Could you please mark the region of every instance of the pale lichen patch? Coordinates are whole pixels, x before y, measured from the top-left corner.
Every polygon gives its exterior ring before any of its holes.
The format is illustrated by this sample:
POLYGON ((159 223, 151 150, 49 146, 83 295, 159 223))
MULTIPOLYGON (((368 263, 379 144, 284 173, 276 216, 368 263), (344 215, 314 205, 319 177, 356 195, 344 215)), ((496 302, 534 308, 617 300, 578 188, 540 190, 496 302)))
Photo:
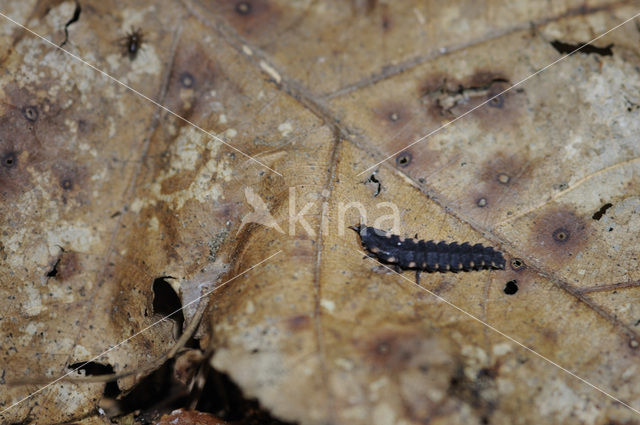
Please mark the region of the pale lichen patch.
POLYGON ((288 137, 293 130, 291 123, 287 121, 279 125, 278 128, 283 137, 288 137))
POLYGON ((502 356, 511 352, 512 348, 511 344, 507 342, 505 342, 494 345, 492 351, 495 356, 502 356))
POLYGON ((598 416, 598 407, 587 399, 579 395, 561 379, 556 379, 546 385, 547 390, 539 394, 534 401, 540 412, 543 417, 554 418, 554 422, 561 423, 572 413, 577 415, 581 422, 589 425, 595 423, 598 416))
POLYGON ((320 301, 320 305, 324 308, 330 312, 333 312, 335 309, 335 302, 332 301, 327 299, 323 299, 320 301))
POLYGON ((20 289, 18 291, 22 292, 26 295, 25 299, 22 303, 22 311, 28 316, 36 316, 40 314, 44 309, 42 302, 42 298, 40 293, 38 289, 34 288, 30 283, 29 285, 25 285, 20 289))
POLYGON ((148 228, 152 231, 158 231, 159 227, 159 221, 157 217, 155 216, 153 216, 149 221, 148 228))

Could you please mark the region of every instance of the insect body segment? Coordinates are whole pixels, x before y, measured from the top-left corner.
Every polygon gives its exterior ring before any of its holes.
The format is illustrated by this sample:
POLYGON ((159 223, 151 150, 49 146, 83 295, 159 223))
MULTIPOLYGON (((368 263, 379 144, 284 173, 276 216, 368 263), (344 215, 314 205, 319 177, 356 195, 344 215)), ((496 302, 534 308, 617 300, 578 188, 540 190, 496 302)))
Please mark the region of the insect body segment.
POLYGON ((471 245, 466 242, 461 244, 453 243, 427 241, 401 237, 367 226, 359 225, 350 227, 360 235, 363 247, 380 260, 386 263, 393 264, 402 269, 411 269, 429 272, 454 272, 480 270, 505 269, 505 260, 502 253, 491 247, 485 247, 481 244, 471 245))

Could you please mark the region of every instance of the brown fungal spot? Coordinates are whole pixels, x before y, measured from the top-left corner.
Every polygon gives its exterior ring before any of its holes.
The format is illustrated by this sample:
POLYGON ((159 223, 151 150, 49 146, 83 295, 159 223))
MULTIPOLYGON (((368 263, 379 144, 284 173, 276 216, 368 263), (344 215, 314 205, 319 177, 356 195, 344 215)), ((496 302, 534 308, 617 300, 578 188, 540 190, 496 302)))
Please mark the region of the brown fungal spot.
POLYGON ((491 152, 487 154, 488 160, 477 168, 473 179, 475 187, 469 192, 467 204, 468 212, 483 221, 504 218, 515 201, 533 185, 531 177, 534 167, 534 163, 517 155, 508 155, 504 152, 491 152), (494 212, 489 216, 478 208, 490 208, 494 212))
POLYGON ((61 186, 64 190, 68 190, 66 191, 73 189, 73 183, 71 179, 65 179, 61 181, 61 186))
POLYGON ((71 199, 75 200, 82 203, 85 200, 86 194, 77 189, 82 188, 85 183, 86 185, 86 172, 83 168, 79 168, 75 163, 67 161, 61 160, 54 165, 51 171, 54 176, 57 183, 62 190, 62 202, 65 204, 71 199))
POLYGON ((405 168, 409 166, 412 160, 412 156, 410 152, 401 152, 396 158, 396 164, 398 167, 405 168))
POLYGON ((251 3, 250 3, 246 1, 243 1, 236 3, 235 10, 239 15, 247 15, 251 13, 252 9, 251 3))
MULTIPOLYGON (((266 37, 269 30, 273 31, 282 12, 277 7, 275 3, 267 0, 244 0, 246 1, 231 2, 227 3, 226 13, 228 17, 228 21, 241 33, 248 35, 253 35, 262 34, 266 37)), ((215 8, 215 13, 220 13, 217 1, 211 4, 211 9, 215 8)))
POLYGON ((389 17, 388 9, 385 7, 382 17, 382 27, 385 32, 389 31, 391 27, 392 23, 390 15, 389 17))
POLYGON ((377 334, 368 342, 365 348, 366 357, 376 366, 386 369, 402 368, 406 366, 407 362, 419 352, 420 348, 420 338, 407 332, 398 332, 389 330, 377 334))
POLYGON ((286 323, 287 327, 290 331, 295 332, 305 329, 309 328, 311 321, 308 315, 297 315, 287 319, 286 323))
POLYGON ((510 265, 513 271, 521 271, 527 266, 521 258, 512 258, 510 262, 510 265))
POLYGON ((388 132, 389 137, 397 138, 407 137, 411 138, 413 135, 414 127, 404 127, 411 122, 412 115, 406 104, 395 100, 387 100, 372 109, 372 116, 373 124, 377 126, 381 123, 383 124, 382 128, 388 132))
POLYGON ((194 82, 194 78, 192 74, 186 71, 181 73, 179 78, 180 80, 181 85, 185 88, 189 88, 193 87, 194 82))
POLYGON ((35 122, 38 118, 39 115, 38 110, 36 106, 30 106, 23 107, 22 112, 23 114, 26 119, 31 122, 35 122))
POLYGON ((2 165, 6 168, 12 168, 16 166, 18 158, 17 157, 16 152, 9 152, 2 156, 2 165))
POLYGON ((56 268, 57 272, 55 276, 57 280, 63 281, 69 279, 74 276, 79 274, 82 270, 80 258, 78 253, 74 251, 64 251, 59 258, 55 268, 56 268))
POLYGON ((509 183, 511 179, 509 175, 505 173, 500 173, 497 175, 497 179, 500 184, 504 184, 505 185, 509 183))
POLYGON ((570 238, 570 231, 564 227, 560 227, 560 228, 555 229, 552 234, 553 239, 557 242, 560 243, 567 243, 570 238))
POLYGON ((575 256, 587 246, 590 233, 588 228, 591 222, 587 222, 584 218, 580 217, 571 210, 556 207, 537 216, 533 221, 533 225, 530 230, 529 237, 530 244, 529 248, 533 254, 550 262, 555 264, 559 264, 575 256))

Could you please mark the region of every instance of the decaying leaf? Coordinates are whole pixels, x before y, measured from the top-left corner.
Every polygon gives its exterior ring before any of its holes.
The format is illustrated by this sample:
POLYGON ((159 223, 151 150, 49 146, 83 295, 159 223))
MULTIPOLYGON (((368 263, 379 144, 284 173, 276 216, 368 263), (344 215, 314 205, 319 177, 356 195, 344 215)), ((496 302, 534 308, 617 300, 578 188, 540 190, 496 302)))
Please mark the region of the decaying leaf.
MULTIPOLYGON (((604 2, 475 2, 299 1, 236 1, 82 2, 7 2, 0 11, 68 52, 1 17, 0 203, 0 418, 7 423, 53 423, 102 420, 97 408, 106 383, 61 380, 48 386, 24 382, 50 382, 79 367, 77 374, 141 372, 171 350, 197 315, 198 297, 209 292, 207 319, 197 332, 201 352, 213 352, 209 362, 279 419, 305 424, 638 423, 640 396, 637 374, 640 318, 637 259, 639 191, 640 31, 631 21, 588 45, 584 44, 638 13, 631 3, 604 2), (507 270, 423 275, 419 287, 410 273, 393 273, 362 253, 357 235, 346 228, 363 220, 407 237, 488 244, 505 253, 507 270), (177 296, 185 311, 165 319, 158 287, 177 296), (121 41, 139 28, 135 55, 121 41), (585 49, 561 60, 562 56, 581 46, 585 49)), ((143 378, 136 373, 117 379, 117 398, 130 390, 143 378)), ((175 370, 187 382, 193 365, 188 362, 175 370)))

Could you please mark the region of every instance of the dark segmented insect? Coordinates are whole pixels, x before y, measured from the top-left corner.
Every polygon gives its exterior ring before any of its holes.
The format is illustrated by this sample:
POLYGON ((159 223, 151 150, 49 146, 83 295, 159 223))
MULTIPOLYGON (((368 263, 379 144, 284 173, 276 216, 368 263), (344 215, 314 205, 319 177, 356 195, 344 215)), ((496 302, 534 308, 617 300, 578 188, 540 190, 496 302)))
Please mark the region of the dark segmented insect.
POLYGON ((420 272, 452 272, 500 269, 505 269, 505 260, 502 253, 491 247, 485 247, 481 244, 472 245, 467 242, 461 244, 418 240, 411 238, 404 238, 375 228, 360 224, 360 225, 349 227, 359 234, 363 247, 374 257, 384 263, 391 264, 400 269, 407 269, 416 270, 418 281, 420 272))
POLYGON ((143 41, 143 34, 140 28, 134 29, 132 28, 130 32, 126 34, 126 36, 122 38, 122 45, 125 49, 124 54, 128 55, 130 60, 134 60, 137 56, 138 52, 141 48, 143 41))

